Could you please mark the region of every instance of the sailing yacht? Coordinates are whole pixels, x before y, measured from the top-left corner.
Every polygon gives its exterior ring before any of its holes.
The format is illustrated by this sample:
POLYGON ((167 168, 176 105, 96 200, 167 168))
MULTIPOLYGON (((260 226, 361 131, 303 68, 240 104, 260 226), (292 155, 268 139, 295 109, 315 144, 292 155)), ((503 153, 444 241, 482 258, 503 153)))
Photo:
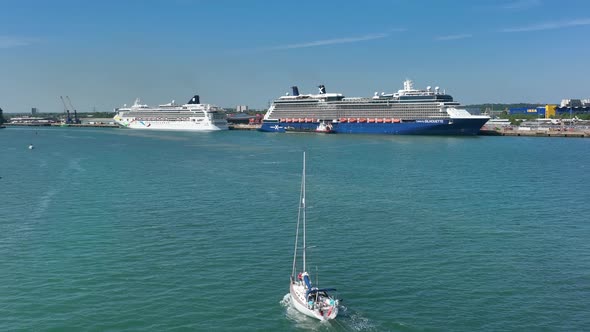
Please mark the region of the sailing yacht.
POLYGON ((338 311, 338 307, 339 301, 328 293, 336 290, 329 288, 319 288, 313 285, 310 277, 307 271, 306 260, 306 207, 305 194, 306 160, 304 151, 303 156, 303 167, 300 200, 298 215, 292 273, 290 279, 290 292, 291 302, 297 310, 306 315, 323 321, 336 318, 338 311), (302 264, 301 268, 296 277, 298 254, 301 250, 301 260, 302 264), (302 238, 300 241, 300 228, 302 231, 302 238))

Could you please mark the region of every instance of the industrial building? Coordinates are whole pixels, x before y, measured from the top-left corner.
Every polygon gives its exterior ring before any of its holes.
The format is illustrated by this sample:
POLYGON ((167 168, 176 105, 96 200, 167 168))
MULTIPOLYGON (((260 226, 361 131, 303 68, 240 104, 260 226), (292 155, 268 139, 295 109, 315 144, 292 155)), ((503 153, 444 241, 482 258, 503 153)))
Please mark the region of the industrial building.
POLYGON ((564 115, 572 116, 582 114, 590 114, 590 105, 585 105, 581 103, 570 103, 565 106, 561 106, 548 104, 544 106, 539 106, 535 108, 513 108, 509 109, 509 115, 533 115, 539 118, 545 118, 560 117, 564 115))
POLYGON ((243 112, 247 112, 249 108, 248 107, 247 105, 240 105, 236 106, 236 112, 240 112, 239 113, 243 112))

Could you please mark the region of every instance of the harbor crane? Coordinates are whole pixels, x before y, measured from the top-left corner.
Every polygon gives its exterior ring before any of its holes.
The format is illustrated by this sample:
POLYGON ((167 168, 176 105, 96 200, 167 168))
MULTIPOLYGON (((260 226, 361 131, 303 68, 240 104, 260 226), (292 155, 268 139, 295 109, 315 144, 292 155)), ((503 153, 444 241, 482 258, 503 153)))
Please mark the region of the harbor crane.
POLYGON ((71 118, 70 116, 70 112, 63 97, 64 96, 60 96, 61 101, 64 106, 64 113, 66 117, 65 116, 64 122, 65 124, 69 124, 73 123, 71 118))
POLYGON ((69 104, 71 109, 73 110, 74 114, 74 116, 73 123, 78 124, 82 123, 81 122, 78 118, 77 116, 77 112, 75 108, 73 106, 69 97, 70 96, 66 96, 66 98, 69 104))

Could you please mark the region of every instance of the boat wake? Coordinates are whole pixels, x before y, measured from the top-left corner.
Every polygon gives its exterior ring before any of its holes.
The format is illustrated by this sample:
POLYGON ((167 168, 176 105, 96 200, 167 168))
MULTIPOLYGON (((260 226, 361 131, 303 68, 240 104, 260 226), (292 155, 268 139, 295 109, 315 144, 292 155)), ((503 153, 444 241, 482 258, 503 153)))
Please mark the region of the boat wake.
POLYGON ((375 325, 370 322, 368 318, 364 317, 360 314, 355 312, 350 312, 347 307, 343 305, 339 305, 338 310, 339 313, 337 318, 333 320, 321 321, 311 318, 301 313, 291 305, 291 298, 289 293, 285 294, 280 303, 285 309, 285 314, 286 318, 293 322, 297 328, 314 331, 331 331, 335 330, 340 331, 377 331, 375 325))

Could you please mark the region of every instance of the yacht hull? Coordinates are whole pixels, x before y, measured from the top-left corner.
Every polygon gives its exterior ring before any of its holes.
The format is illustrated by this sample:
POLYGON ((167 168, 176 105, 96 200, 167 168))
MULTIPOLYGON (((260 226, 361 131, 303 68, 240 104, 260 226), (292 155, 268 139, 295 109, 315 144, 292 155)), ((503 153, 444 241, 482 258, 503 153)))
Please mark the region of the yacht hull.
POLYGON ((310 309, 305 301, 305 293, 306 291, 304 286, 293 283, 290 284, 290 290, 291 302, 296 309, 300 312, 308 316, 322 321, 325 320, 330 320, 336 318, 338 313, 338 309, 337 304, 329 308, 324 308, 324 310, 320 310, 318 309, 314 310, 310 309))

